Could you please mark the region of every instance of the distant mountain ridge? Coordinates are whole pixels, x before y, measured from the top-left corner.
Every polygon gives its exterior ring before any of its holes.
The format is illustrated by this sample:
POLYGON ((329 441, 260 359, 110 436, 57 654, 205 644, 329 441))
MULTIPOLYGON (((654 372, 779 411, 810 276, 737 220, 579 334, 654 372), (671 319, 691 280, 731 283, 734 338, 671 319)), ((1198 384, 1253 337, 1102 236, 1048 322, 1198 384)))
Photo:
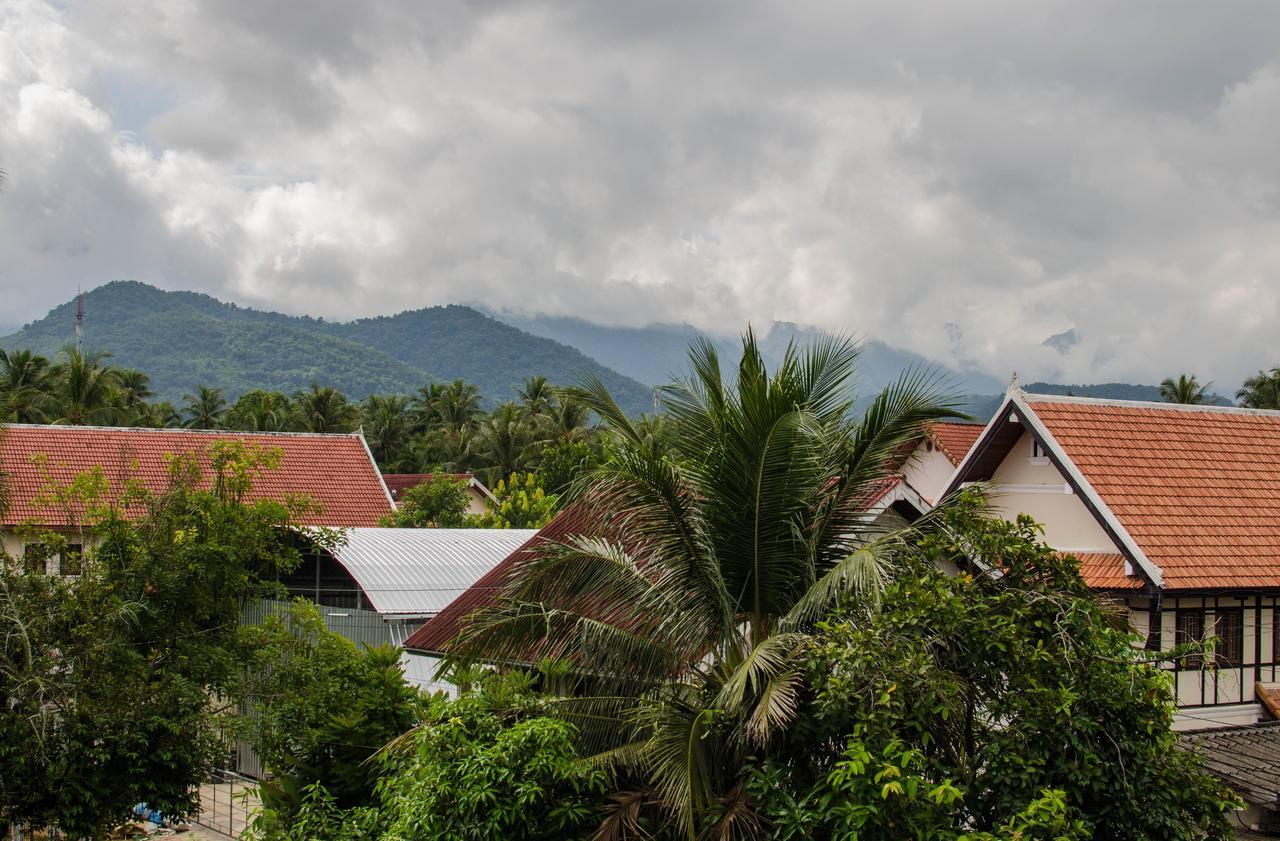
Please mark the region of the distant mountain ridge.
MULTIPOLYGON (((571 345, 612 368, 650 386, 665 383, 687 371, 687 347, 692 340, 705 334, 689 324, 654 324, 640 328, 604 326, 569 317, 533 316, 486 310, 492 317, 530 333, 571 345)), ((932 369, 948 379, 960 394, 989 394, 1004 390, 1004 383, 988 375, 972 371, 959 372, 933 363, 919 355, 873 338, 863 341, 858 370, 860 395, 868 398, 910 368, 932 369)), ((825 335, 821 330, 788 322, 775 322, 759 326, 757 333, 763 353, 770 364, 776 364, 791 341, 801 345, 825 335)), ((735 334, 727 337, 709 336, 724 361, 737 359, 740 338, 735 334)))
MULTIPOLYGON (((583 375, 595 376, 608 386, 624 409, 635 414, 652 407, 651 389, 598 363, 574 348, 518 330, 464 306, 434 307, 385 317, 339 322, 240 307, 200 293, 162 290, 136 281, 115 281, 86 293, 85 345, 88 349, 110 351, 116 364, 148 372, 157 398, 176 402, 202 384, 222 388, 231 399, 254 387, 291 392, 316 382, 338 388, 353 400, 377 393, 411 393, 431 381, 446 381, 459 377, 476 384, 489 404, 513 398, 525 377, 541 375, 558 384, 570 384, 583 375)), ((0 348, 29 348, 50 358, 74 339, 74 302, 67 302, 9 336, 0 337, 0 348)))

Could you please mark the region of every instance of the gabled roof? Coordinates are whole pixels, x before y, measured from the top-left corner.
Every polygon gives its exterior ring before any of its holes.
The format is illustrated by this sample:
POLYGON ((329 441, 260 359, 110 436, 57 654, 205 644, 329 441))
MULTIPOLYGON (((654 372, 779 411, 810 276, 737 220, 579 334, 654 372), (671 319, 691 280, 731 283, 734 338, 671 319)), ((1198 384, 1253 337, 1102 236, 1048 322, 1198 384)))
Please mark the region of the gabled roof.
POLYGON ((927 432, 938 448, 955 465, 959 465, 982 433, 985 427, 982 423, 951 421, 938 421, 927 424, 927 432))
POLYGON ((493 604, 503 590, 514 568, 525 559, 535 557, 539 546, 545 543, 563 541, 571 536, 595 533, 594 518, 590 516, 586 506, 579 503, 565 508, 517 549, 487 572, 432 619, 427 622, 404 642, 405 649, 433 653, 443 653, 448 645, 458 634, 467 618, 478 609, 493 604))
POLYGON ((430 480, 436 476, 444 476, 454 480, 464 482, 481 493, 485 498, 494 499, 491 491, 470 472, 464 473, 446 473, 384 474, 383 478, 393 500, 398 502, 403 492, 430 480))
POLYGON ((374 526, 392 510, 392 502, 363 438, 358 434, 270 433, 35 425, 11 425, 0 436, 0 468, 9 475, 11 504, 3 523, 12 526, 32 519, 50 527, 69 526, 65 512, 41 507, 38 502, 49 480, 61 485, 98 466, 117 491, 130 478, 156 494, 168 488, 169 476, 166 456, 195 453, 207 470, 209 446, 216 441, 237 441, 281 451, 281 465, 256 477, 250 499, 284 499, 295 494, 309 496, 322 510, 300 517, 301 524, 331 526, 374 526), (46 459, 42 468, 35 463, 40 456, 46 459))
POLYGON ((332 551, 333 556, 353 576, 377 613, 425 616, 437 614, 476 583, 480 578, 536 534, 534 529, 351 528, 344 531, 345 542, 332 551))
POLYGON ((1196 406, 1026 394, 1014 389, 948 485, 952 489, 964 482, 989 479, 1024 429, 1034 435, 1119 548, 1154 584, 1169 589, 1280 588, 1280 412, 1212 406, 1196 406))

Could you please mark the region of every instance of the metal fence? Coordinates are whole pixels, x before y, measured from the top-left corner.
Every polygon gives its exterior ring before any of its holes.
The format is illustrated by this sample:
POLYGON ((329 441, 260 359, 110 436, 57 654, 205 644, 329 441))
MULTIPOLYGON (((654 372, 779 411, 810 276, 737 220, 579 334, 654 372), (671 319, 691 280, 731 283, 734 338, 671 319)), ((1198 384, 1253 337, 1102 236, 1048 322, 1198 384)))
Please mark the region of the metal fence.
POLYGON ((199 786, 199 812, 192 820, 194 824, 237 839, 247 826, 249 819, 258 804, 257 781, 231 771, 220 770, 199 786))
MULTIPOLYGON (((377 612, 365 609, 352 608, 341 608, 319 605, 317 609, 329 630, 359 645, 364 644, 371 646, 394 644, 390 624, 377 612)), ((260 625, 268 616, 288 614, 292 606, 290 602, 271 600, 259 600, 251 602, 246 602, 242 610, 242 625, 260 625)))

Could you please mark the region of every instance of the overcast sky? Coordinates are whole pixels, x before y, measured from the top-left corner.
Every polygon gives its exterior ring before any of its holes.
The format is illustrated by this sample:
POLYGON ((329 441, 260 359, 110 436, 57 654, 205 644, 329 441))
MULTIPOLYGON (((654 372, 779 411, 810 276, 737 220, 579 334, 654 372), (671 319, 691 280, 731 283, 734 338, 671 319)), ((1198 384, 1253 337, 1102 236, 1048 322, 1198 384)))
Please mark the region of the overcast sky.
POLYGON ((1280 361, 1280 4, 1140 2, 775 2, 501 2, 298 0, 0 0, 0 166, 9 173, 0 201, 0 325, 35 318, 84 287, 123 277, 279 310, 344 318, 449 302, 474 302, 622 324, 680 320, 723 332, 780 318, 870 335, 954 365, 1074 381, 1145 380, 1188 369, 1232 392, 1244 374, 1280 361), (1073 327, 1079 342, 1064 353, 1041 342, 1073 327))

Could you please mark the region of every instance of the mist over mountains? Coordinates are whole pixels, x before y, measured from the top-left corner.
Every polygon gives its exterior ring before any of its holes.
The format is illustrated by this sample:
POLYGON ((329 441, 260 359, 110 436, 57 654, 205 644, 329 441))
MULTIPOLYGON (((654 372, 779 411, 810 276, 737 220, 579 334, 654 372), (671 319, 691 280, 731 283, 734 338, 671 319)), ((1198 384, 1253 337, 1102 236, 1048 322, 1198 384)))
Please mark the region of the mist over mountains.
MULTIPOLYGON (((148 372, 156 398, 177 402, 201 384, 222 388, 230 399, 255 388, 292 392, 315 383, 337 387, 353 399, 381 393, 411 393, 430 382, 460 378, 478 385, 488 405, 513 398, 525 378, 540 375, 557 384, 572 384, 586 377, 600 378, 627 412, 634 414, 653 410, 653 387, 684 375, 689 342, 704 334, 687 324, 657 324, 639 328, 606 326, 575 318, 511 313, 459 305, 437 306, 345 322, 245 308, 200 293, 163 290, 135 281, 114 281, 86 293, 85 348, 110 353, 115 364, 148 372)), ((965 411, 983 420, 994 410, 1007 384, 981 372, 952 370, 874 338, 864 339, 856 384, 861 405, 907 369, 931 370, 965 401, 965 411)), ((75 307, 73 300, 54 308, 44 317, 0 338, 0 348, 30 348, 51 358, 74 339, 75 307)), ((801 345, 822 335, 818 329, 777 321, 756 330, 766 360, 775 366, 791 341, 801 345)), ((1096 386, 1035 383, 1028 390, 1158 401, 1158 387, 1117 383, 1096 386)), ((738 358, 738 334, 708 335, 727 367, 738 358)))

